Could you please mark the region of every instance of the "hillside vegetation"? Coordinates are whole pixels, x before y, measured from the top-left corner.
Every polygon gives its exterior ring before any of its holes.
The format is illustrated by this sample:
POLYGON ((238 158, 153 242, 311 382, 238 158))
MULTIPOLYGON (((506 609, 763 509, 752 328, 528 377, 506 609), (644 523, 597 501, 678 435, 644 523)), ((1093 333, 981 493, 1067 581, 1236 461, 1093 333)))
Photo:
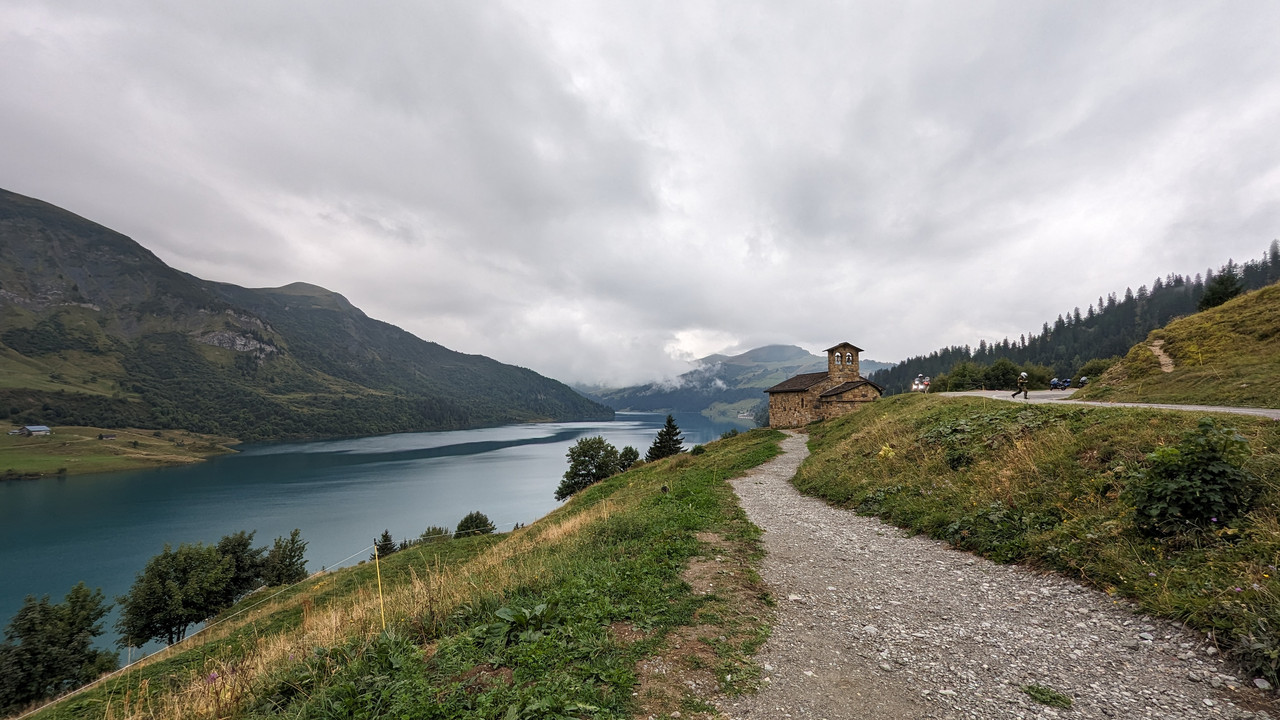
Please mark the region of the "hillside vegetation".
POLYGON ((1164 327, 1151 332, 1145 340, 1133 346, 1123 360, 1075 396, 1080 399, 1280 408, 1280 283, 1242 295, 1212 309, 1174 320, 1164 327), (1153 345, 1173 360, 1172 372, 1163 372, 1153 345))
POLYGON ((759 673, 748 657, 768 636, 766 594, 750 564, 760 556, 759 531, 746 521, 726 480, 777 455, 779 432, 758 430, 709 444, 696 456, 687 453, 647 464, 586 489, 536 523, 508 534, 423 542, 386 557, 379 570, 371 563, 314 577, 271 598, 252 595, 224 614, 222 622, 155 657, 34 715, 38 718, 410 718, 625 718, 706 710, 708 693, 751 688, 759 673))
POLYGON ((803 491, 1002 562, 1018 562, 1061 572, 1138 605, 1143 611, 1176 619, 1214 635, 1219 645, 1254 675, 1276 683, 1280 659, 1280 457, 1280 424, 1261 418, 1218 415, 1212 437, 1241 435, 1247 487, 1236 485, 1220 496, 1212 481, 1227 468, 1207 452, 1198 413, 1068 405, 1021 405, 998 400, 914 395, 886 398, 837 421, 810 426, 812 455, 798 471, 796 485, 803 491), (1199 474, 1165 480, 1156 488, 1181 493, 1182 506, 1166 498, 1152 503, 1151 479, 1160 465, 1168 466, 1170 455, 1199 474), (1226 515, 1236 501, 1248 502, 1247 512, 1236 519, 1226 515), (1173 516, 1169 532, 1153 532, 1151 527, 1169 520, 1173 516))
POLYGON ((0 420, 29 424, 176 429, 233 436, 243 440, 454 429, 516 422, 610 418, 613 412, 556 381, 482 356, 458 353, 367 316, 339 294, 304 282, 262 290, 205 281, 169 267, 133 240, 47 203, 0 190, 0 420))

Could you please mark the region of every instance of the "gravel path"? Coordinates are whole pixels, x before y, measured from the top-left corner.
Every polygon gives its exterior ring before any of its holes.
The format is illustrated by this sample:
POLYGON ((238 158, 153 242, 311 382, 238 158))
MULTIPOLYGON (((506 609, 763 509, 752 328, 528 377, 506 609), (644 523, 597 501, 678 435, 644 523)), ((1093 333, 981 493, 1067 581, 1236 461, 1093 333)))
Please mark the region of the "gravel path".
POLYGON ((1064 579, 991 563, 922 536, 906 537, 901 530, 800 495, 789 482, 807 452, 805 435, 790 432, 780 457, 733 483, 750 520, 765 530, 766 555, 761 572, 778 603, 774 633, 758 655, 766 680, 758 695, 720 699, 719 710, 733 720, 801 718, 1268 718, 1267 712, 1249 712, 1235 703, 1265 700, 1255 690, 1243 689, 1202 636, 1166 622, 1137 615, 1125 604, 1064 579), (1042 685, 1072 698, 1072 709, 1055 709, 1032 700, 1021 688, 1042 685))

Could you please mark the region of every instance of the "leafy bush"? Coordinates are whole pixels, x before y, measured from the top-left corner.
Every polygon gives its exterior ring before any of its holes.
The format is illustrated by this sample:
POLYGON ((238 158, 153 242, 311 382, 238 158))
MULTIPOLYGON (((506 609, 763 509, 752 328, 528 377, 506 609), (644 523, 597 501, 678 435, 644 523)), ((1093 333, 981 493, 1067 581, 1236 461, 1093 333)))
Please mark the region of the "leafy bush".
MULTIPOLYGON (((556 500, 562 500, 620 471, 620 455, 616 448, 605 440, 603 435, 580 439, 566 454, 570 465, 554 495, 556 500)), ((638 459, 638 450, 634 454, 638 459)))
POLYGON ((696 445, 690 450, 691 455, 700 455, 705 453, 706 449, 703 445, 696 445))
POLYGON ((419 538, 419 542, 437 542, 447 540, 452 537, 452 533, 448 528, 441 526, 428 526, 421 534, 419 538))
POLYGON ((1081 366, 1077 372, 1077 377, 1081 377, 1098 378, 1113 365, 1120 361, 1121 357, 1113 356, 1112 357, 1091 359, 1081 366))
POLYGON ((460 520, 455 530, 455 535, 459 537, 466 537, 479 534, 489 534, 494 532, 495 527, 486 515, 478 511, 473 511, 460 520))
POLYGON ((640 458, 638 450, 632 446, 626 446, 619 452, 618 463, 620 472, 628 470, 636 464, 640 458))
POLYGON ((1202 527, 1225 524, 1246 514, 1258 491, 1256 478, 1240 466, 1249 453, 1247 441, 1232 428, 1219 426, 1212 418, 1202 418, 1196 429, 1186 433, 1177 445, 1161 447, 1146 456, 1150 466, 1135 473, 1127 491, 1135 507, 1137 527, 1148 535, 1171 534, 1189 526, 1202 527))

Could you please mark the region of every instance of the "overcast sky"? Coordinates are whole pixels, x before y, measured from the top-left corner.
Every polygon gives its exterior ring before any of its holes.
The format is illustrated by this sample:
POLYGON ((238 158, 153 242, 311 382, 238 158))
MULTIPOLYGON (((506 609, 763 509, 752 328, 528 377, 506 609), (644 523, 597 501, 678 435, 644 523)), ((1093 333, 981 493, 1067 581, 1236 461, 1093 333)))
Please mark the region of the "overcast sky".
POLYGON ((459 351, 483 354, 566 381, 627 384, 673 376, 693 357, 783 342, 818 351, 845 339, 866 349, 862 357, 892 362, 948 345, 1014 337, 1111 292, 1262 255, 1280 227, 1280 2, 1249 2, 696 2, 287 1, 3 0, 0 4, 0 187, 51 202, 133 237, 173 267, 210 279, 258 288, 307 281, 341 293, 368 314, 459 351))

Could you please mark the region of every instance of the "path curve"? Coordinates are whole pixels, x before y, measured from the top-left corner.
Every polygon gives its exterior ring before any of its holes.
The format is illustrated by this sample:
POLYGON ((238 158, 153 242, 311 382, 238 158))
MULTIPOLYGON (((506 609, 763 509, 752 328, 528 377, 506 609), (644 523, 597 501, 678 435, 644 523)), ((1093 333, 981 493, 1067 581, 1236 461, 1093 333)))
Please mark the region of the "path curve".
POLYGON ((767 552, 760 571, 778 604, 772 636, 757 656, 766 676, 759 694, 719 700, 719 711, 732 720, 907 718, 1263 718, 1232 704, 1240 686, 1202 635, 1178 628, 1175 624, 1134 614, 1126 604, 1057 576, 1034 574, 1020 567, 997 565, 922 536, 909 537, 896 528, 801 495, 789 482, 807 453, 805 435, 788 433, 781 456, 732 483, 750 520, 763 529, 767 552), (1020 689, 1028 685, 1043 685, 1074 698, 1072 710, 1057 710, 1035 702, 1020 689))
POLYGON ((1171 404, 1159 403, 1103 402, 1070 399, 1074 391, 1036 391, 1025 399, 1013 399, 1009 391, 989 390, 977 390, 960 392, 943 392, 938 395, 953 397, 980 397, 997 400, 1016 402, 1071 404, 1099 407, 1128 407, 1204 413, 1222 413, 1265 417, 1275 420, 1280 420, 1280 409, 1243 407, 1171 404))

